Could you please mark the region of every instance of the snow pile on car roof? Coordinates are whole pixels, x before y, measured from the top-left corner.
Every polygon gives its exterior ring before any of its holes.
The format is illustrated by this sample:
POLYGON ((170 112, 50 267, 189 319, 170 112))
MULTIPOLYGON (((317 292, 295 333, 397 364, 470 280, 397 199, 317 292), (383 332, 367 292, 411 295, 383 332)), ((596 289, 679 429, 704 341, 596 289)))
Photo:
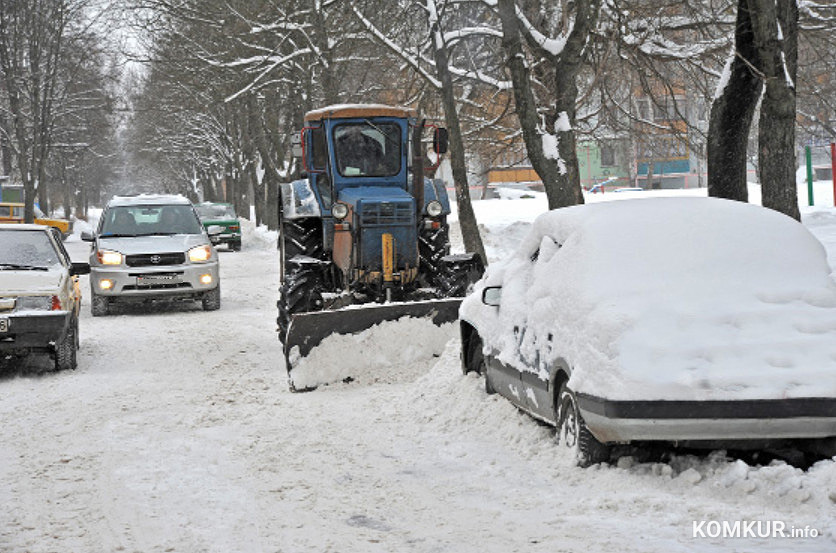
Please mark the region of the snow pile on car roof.
MULTIPOLYGON (((564 357, 573 368, 571 387, 578 391, 615 399, 738 399, 827 396, 836 394, 836 291, 822 246, 802 225, 776 212, 743 203, 707 198, 661 198, 570 207, 550 212, 536 219, 532 230, 513 257, 491 267, 483 285, 502 285, 502 309, 478 323, 487 343, 499 344, 503 362, 538 368, 547 379, 545 360, 564 357)), ((463 317, 487 316, 471 300, 463 306, 463 317)))

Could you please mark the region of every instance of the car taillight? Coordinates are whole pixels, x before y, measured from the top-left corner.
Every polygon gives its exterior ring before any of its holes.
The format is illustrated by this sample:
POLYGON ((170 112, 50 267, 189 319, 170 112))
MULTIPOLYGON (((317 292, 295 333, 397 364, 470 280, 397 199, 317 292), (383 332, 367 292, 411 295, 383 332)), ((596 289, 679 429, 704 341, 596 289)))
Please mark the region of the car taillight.
POLYGON ((237 231, 241 228, 237 225, 232 225, 228 228, 232 231, 237 231))
POLYGON ((51 310, 55 311, 59 311, 62 310, 62 304, 60 298, 57 296, 52 296, 51 301, 51 310))

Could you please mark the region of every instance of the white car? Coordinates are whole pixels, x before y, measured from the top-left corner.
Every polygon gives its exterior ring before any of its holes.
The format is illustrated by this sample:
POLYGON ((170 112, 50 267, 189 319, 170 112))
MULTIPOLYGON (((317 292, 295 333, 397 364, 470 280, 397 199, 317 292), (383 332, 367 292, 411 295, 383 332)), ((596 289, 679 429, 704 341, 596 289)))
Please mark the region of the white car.
POLYGON ((190 201, 183 196, 171 195, 114 196, 103 212, 95 235, 82 232, 82 240, 92 242, 90 258, 91 309, 93 316, 107 315, 115 302, 146 302, 154 300, 200 300, 205 311, 220 309, 220 289, 218 256, 190 201))
POLYGON ((79 343, 79 314, 81 299, 78 275, 89 273, 89 265, 85 263, 72 263, 62 243, 61 234, 48 226, 19 224, 0 224, 0 356, 19 356, 34 353, 47 353, 53 356, 56 370, 75 369, 77 365, 77 351, 79 343))
POLYGON ((484 373, 486 390, 499 393, 530 414, 558 427, 558 441, 576 450, 581 466, 609 460, 615 444, 661 440, 683 446, 762 449, 790 445, 817 455, 836 455, 836 289, 823 247, 802 224, 772 210, 737 202, 706 198, 654 198, 592 204, 559 209, 540 216, 516 254, 492 266, 460 308, 463 370, 484 373))

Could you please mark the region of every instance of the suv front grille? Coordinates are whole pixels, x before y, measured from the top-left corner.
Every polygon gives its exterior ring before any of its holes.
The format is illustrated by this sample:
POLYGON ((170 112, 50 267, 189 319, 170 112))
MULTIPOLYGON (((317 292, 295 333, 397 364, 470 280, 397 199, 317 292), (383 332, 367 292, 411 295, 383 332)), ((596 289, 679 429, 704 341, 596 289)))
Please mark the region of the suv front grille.
POLYGON ((362 219, 361 221, 363 225, 381 225, 404 224, 413 223, 414 210, 411 202, 387 202, 371 203, 363 202, 362 207, 362 219))
POLYGON ((185 263, 185 254, 182 252, 177 252, 173 253, 151 254, 126 255, 126 264, 131 267, 157 266, 160 265, 179 265, 185 263))

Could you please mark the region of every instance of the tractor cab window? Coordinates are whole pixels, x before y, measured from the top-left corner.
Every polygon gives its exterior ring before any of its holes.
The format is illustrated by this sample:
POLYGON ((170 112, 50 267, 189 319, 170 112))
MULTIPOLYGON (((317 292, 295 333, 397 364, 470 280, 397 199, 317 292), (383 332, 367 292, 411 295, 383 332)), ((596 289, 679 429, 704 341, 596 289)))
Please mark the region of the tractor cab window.
POLYGON ((393 176, 399 173, 401 166, 401 127, 394 123, 378 123, 367 120, 361 123, 342 124, 334 128, 335 158, 340 175, 348 177, 360 176, 377 177, 393 176))

